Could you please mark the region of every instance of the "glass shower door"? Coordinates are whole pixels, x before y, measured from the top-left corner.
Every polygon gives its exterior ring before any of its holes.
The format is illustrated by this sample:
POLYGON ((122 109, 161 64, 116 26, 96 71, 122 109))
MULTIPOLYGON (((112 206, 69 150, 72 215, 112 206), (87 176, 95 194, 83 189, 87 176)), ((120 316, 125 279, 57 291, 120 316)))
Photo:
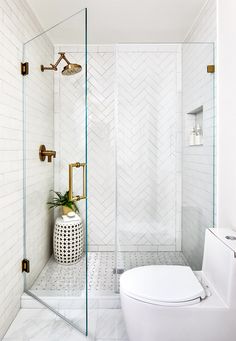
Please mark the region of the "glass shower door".
POLYGON ((24 51, 22 68, 24 107, 24 259, 22 266, 25 276, 25 292, 30 296, 44 305, 83 333, 88 334, 87 281, 87 127, 87 10, 84 9, 28 41, 24 46, 24 51))

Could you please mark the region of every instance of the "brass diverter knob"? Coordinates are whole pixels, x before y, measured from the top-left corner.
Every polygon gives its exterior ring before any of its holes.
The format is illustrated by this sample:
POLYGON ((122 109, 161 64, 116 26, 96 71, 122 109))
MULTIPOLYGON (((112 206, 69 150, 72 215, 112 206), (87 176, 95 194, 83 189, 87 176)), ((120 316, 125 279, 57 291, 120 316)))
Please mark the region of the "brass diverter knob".
POLYGON ((56 156, 56 151, 51 150, 47 150, 45 146, 46 145, 41 145, 39 149, 39 157, 41 161, 45 161, 46 157, 48 157, 48 162, 52 162, 52 158, 55 158, 56 156))

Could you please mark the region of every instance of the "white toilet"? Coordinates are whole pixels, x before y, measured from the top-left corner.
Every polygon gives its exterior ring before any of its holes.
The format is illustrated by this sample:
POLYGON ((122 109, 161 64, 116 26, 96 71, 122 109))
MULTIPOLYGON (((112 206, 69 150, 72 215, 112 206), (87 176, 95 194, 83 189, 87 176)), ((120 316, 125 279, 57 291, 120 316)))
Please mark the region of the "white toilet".
POLYGON ((203 270, 195 273, 189 267, 183 266, 154 265, 135 268, 126 272, 121 276, 120 285, 122 308, 130 341, 236 341, 236 232, 228 229, 210 229, 206 231, 203 264, 203 270))

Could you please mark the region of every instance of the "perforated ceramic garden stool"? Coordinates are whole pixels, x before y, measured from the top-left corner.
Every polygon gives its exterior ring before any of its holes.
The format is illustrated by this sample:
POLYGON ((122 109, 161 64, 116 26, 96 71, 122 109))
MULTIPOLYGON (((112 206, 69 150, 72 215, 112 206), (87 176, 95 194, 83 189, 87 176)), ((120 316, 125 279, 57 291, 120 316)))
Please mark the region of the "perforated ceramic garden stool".
POLYGON ((84 236, 83 225, 81 220, 75 220, 66 222, 60 217, 56 219, 54 229, 53 242, 54 256, 56 261, 61 264, 68 265, 73 264, 79 261, 83 255, 84 247, 84 236))

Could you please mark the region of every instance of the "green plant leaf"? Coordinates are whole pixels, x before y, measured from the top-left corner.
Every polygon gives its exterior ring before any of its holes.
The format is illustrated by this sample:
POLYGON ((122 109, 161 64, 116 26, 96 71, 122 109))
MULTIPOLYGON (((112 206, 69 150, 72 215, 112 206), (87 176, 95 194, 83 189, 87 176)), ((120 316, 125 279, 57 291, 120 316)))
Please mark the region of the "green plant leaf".
POLYGON ((55 196, 51 201, 46 202, 49 207, 49 209, 52 209, 57 207, 64 206, 68 207, 76 212, 80 213, 79 212, 79 209, 76 202, 69 200, 69 191, 66 191, 63 195, 62 193, 57 191, 51 190, 52 192, 56 194, 56 198, 55 196))

